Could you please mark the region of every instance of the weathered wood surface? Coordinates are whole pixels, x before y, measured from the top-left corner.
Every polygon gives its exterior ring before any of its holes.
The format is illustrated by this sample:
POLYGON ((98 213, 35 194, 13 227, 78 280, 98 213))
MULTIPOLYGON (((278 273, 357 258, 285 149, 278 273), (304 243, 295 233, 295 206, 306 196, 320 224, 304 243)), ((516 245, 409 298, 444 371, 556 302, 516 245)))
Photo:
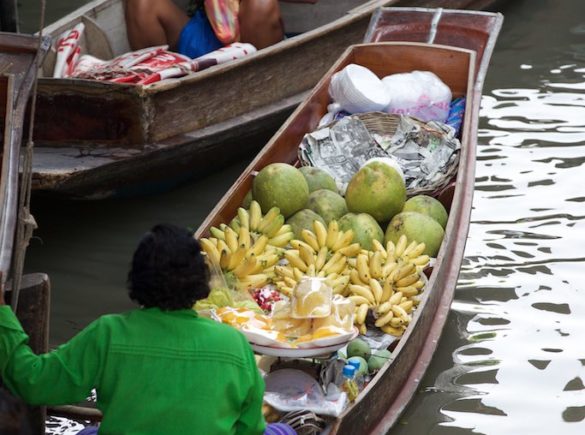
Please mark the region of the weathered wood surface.
MULTIPOLYGON (((112 195, 127 184, 121 182, 114 186, 119 170, 100 170, 101 166, 115 165, 130 173, 137 184, 132 190, 139 191, 140 177, 146 177, 146 187, 156 180, 164 182, 170 172, 178 179, 185 179, 206 171, 201 159, 191 159, 194 164, 189 170, 182 162, 165 158, 159 150, 176 148, 174 155, 184 156, 202 151, 215 167, 237 159, 240 142, 233 140, 228 153, 224 144, 225 137, 216 127, 221 125, 236 134, 249 127, 265 136, 274 132, 274 127, 301 101, 300 97, 312 87, 347 46, 362 41, 372 12, 380 6, 397 5, 401 6, 424 5, 463 8, 472 7, 478 3, 472 0, 429 0, 425 1, 393 0, 377 0, 364 3, 348 12, 337 8, 326 24, 284 41, 245 58, 179 79, 169 80, 142 88, 77 80, 44 78, 40 84, 33 188, 69 196, 100 198, 112 195), (251 127, 250 113, 273 110, 261 119, 263 125, 251 127), (161 168, 156 177, 154 171, 142 171, 141 156, 161 168), (215 139, 204 133, 205 143, 197 143, 197 132, 212 128, 219 136, 215 139), (76 165, 70 155, 82 156, 87 162, 97 155, 95 163, 76 165)), ((128 45, 113 38, 125 38, 125 30, 113 29, 123 25, 123 14, 119 0, 101 0, 80 9, 108 34, 114 54, 128 45)), ((76 13, 47 28, 55 35, 68 28, 83 18, 76 13)), ((297 16, 309 16, 314 7, 328 6, 329 0, 315 4, 289 4, 297 9, 297 16)), ((291 23, 301 23, 300 18, 290 15, 291 23)), ((348 8, 355 6, 355 2, 348 0, 343 5, 348 8)))

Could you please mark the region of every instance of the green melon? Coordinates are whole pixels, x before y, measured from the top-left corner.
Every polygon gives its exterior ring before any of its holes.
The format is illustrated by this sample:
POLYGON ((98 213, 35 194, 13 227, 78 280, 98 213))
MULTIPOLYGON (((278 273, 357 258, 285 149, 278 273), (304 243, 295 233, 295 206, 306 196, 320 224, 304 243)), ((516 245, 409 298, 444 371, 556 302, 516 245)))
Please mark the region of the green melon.
POLYGON ((274 163, 267 166, 260 171, 254 179, 253 184, 253 197, 260 205, 263 213, 267 213, 272 207, 278 207, 285 218, 286 218, 305 207, 309 193, 309 188, 304 176, 298 169, 288 164, 282 163, 274 163))
POLYGON ((299 168, 300 172, 302 173, 305 178, 307 182, 309 187, 309 191, 312 192, 322 189, 326 189, 334 192, 338 192, 337 186, 333 177, 328 173, 324 170, 319 168, 308 166, 304 166, 299 168))
POLYGON ((444 235, 443 227, 439 223, 429 216, 415 212, 402 212, 393 217, 387 228, 385 235, 385 242, 391 241, 396 244, 400 236, 404 234, 407 238, 409 242, 415 241, 425 243, 425 249, 424 253, 432 257, 436 257, 442 242, 444 235))
POLYGON ((345 195, 347 205, 350 212, 357 213, 366 213, 372 216, 380 223, 388 222, 393 216, 401 211, 406 199, 406 191, 405 184, 401 176, 397 170, 382 162, 374 161, 364 166, 353 176, 348 185, 345 195))
POLYGON ((365 213, 361 213, 357 214, 353 213, 348 213, 338 220, 339 228, 344 231, 353 230, 354 235, 353 242, 358 242, 363 249, 372 250, 373 248, 373 240, 375 239, 382 243, 384 240, 384 234, 383 230, 375 219, 371 216, 365 213))
POLYGON ((313 211, 309 209, 304 209, 297 212, 293 215, 285 222, 291 226, 293 231, 296 239, 301 239, 301 232, 304 228, 313 232, 313 222, 317 220, 324 224, 323 225, 327 226, 323 218, 313 211))
POLYGON ((307 208, 312 210, 322 217, 327 225, 332 220, 337 220, 348 212, 344 198, 337 193, 326 189, 321 189, 310 193, 307 204, 307 208))
POLYGON ((444 228, 446 227, 448 216, 446 209, 440 201, 428 195, 418 195, 411 198, 406 201, 402 210, 404 212, 410 211, 424 214, 434 219, 444 228))

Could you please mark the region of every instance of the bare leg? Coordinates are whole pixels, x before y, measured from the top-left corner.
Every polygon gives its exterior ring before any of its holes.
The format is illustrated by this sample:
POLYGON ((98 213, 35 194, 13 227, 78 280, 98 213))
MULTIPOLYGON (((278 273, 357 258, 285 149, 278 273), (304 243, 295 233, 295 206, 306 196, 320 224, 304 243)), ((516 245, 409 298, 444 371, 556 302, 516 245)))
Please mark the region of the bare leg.
POLYGON ((250 43, 258 49, 264 48, 274 44, 282 40, 284 36, 278 0, 241 0, 240 6, 239 17, 241 41, 250 43))
POLYGON ((125 0, 125 16, 127 27, 127 31, 130 47, 134 50, 152 46, 168 44, 171 49, 175 49, 177 45, 181 31, 190 18, 170 0, 125 0))

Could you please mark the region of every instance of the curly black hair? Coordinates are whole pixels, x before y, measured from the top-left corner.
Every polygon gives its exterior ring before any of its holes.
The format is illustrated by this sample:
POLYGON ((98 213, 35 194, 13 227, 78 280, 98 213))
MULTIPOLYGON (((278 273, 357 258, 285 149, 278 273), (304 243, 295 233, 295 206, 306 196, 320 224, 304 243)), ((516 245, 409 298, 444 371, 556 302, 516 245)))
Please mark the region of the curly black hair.
POLYGON ((133 256, 131 268, 128 274, 128 286, 130 298, 144 307, 157 307, 163 310, 175 310, 191 308, 196 301, 207 297, 209 293, 209 270, 202 254, 199 242, 185 229, 169 224, 160 224, 155 226, 143 236, 133 256))

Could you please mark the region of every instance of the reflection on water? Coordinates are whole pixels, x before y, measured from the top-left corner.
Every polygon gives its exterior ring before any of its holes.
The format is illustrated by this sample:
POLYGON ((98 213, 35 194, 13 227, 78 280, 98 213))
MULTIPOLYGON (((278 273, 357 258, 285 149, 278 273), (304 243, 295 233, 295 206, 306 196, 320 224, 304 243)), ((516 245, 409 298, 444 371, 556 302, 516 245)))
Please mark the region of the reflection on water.
MULTIPOLYGON (((534 48, 524 47, 521 53, 510 49, 496 50, 482 104, 473 213, 465 259, 449 323, 425 384, 394 433, 421 433, 544 434, 585 434, 585 348, 582 343, 585 330, 585 302, 581 277, 584 262, 585 222, 584 195, 581 180, 585 155, 585 70, 581 61, 585 54, 585 44, 570 42, 583 37, 585 23, 567 24, 583 18, 584 5, 576 0, 561 3, 582 13, 557 24, 559 28, 546 30, 556 42, 564 38, 564 44, 540 45, 538 57, 534 48), (429 414, 434 409, 439 413, 434 419, 429 414)), ((507 42, 521 30, 507 31, 505 26, 499 46, 508 47, 507 42)), ((554 14, 556 7, 548 4, 548 11, 554 14)))

